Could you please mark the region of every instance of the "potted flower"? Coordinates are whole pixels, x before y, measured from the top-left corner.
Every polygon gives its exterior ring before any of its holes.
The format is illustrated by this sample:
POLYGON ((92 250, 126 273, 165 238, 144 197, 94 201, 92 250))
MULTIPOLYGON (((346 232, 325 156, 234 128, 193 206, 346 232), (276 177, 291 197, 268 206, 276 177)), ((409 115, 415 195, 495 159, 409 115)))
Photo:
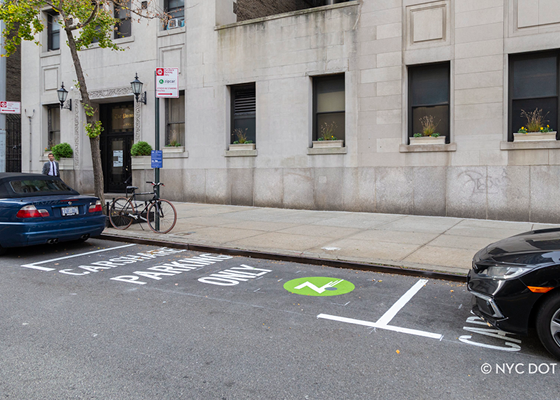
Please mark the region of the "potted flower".
POLYGON ((317 141, 313 141, 313 148, 339 148, 343 147, 344 141, 342 140, 338 140, 334 135, 335 132, 338 126, 334 121, 330 123, 325 122, 319 126, 320 131, 320 135, 317 141))
POLYGON ((61 170, 73 170, 73 151, 71 147, 68 143, 61 143, 52 147, 51 151, 55 159, 59 162, 59 166, 61 170))
POLYGON ((542 115, 542 109, 537 108, 531 112, 522 111, 521 116, 526 118, 527 122, 527 125, 520 128, 517 133, 514 133, 514 142, 525 141, 552 141, 556 140, 556 132, 548 125, 544 126, 547 121, 545 119, 548 114, 542 115))
POLYGON ((229 149, 230 151, 235 150, 233 151, 240 150, 256 150, 256 145, 251 140, 247 140, 247 128, 244 130, 240 128, 234 129, 234 134, 237 138, 237 140, 230 144, 229 149))
POLYGON ((422 133, 415 133, 410 139, 410 145, 421 145, 442 144, 446 144, 446 137, 441 135, 436 132, 437 127, 441 121, 441 120, 436 123, 433 115, 427 115, 419 119, 422 126, 422 133))
POLYGON ((151 154, 152 148, 150 144, 144 141, 140 141, 132 145, 131 150, 132 170, 139 169, 151 169, 151 154))
POLYGON ((175 140, 173 140, 164 146, 163 151, 166 153, 179 153, 184 152, 184 148, 181 143, 175 140))

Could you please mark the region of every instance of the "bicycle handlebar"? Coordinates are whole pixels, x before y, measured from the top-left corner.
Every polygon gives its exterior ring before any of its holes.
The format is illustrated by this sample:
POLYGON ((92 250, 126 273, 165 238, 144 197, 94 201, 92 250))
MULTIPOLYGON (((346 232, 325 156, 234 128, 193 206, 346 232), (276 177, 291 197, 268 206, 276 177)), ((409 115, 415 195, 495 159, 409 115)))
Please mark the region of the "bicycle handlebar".
POLYGON ((166 186, 161 182, 157 183, 150 181, 146 181, 146 183, 151 184, 153 186, 166 186))

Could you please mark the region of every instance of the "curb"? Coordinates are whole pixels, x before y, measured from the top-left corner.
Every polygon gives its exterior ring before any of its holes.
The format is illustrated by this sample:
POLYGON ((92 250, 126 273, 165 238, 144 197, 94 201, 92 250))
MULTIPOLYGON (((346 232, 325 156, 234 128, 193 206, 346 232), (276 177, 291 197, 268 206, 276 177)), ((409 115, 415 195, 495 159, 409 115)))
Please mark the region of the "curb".
POLYGON ((260 259, 265 259, 279 261, 294 262, 306 264, 327 266, 337 268, 359 270, 420 277, 465 283, 466 281, 466 276, 462 275, 417 269, 402 268, 391 266, 325 259, 301 256, 286 255, 249 250, 244 250, 221 247, 209 246, 142 238, 126 237, 102 233, 97 239, 108 240, 141 244, 163 246, 173 248, 178 248, 187 250, 232 255, 260 259))

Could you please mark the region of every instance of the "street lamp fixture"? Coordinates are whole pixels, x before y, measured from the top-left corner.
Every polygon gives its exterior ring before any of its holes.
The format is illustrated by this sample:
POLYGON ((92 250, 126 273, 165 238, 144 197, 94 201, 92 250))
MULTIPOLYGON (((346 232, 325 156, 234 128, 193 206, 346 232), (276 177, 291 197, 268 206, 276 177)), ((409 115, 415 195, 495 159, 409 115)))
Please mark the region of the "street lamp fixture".
POLYGON ((68 95, 68 91, 64 88, 63 82, 61 88, 57 90, 57 93, 60 104, 60 109, 65 109, 72 110, 72 99, 69 99, 66 106, 63 105, 66 101, 68 95))
POLYGON ((135 96, 137 102, 140 102, 144 104, 147 104, 147 95, 145 90, 142 94, 143 83, 138 79, 137 72, 135 78, 131 83, 132 91, 135 96))

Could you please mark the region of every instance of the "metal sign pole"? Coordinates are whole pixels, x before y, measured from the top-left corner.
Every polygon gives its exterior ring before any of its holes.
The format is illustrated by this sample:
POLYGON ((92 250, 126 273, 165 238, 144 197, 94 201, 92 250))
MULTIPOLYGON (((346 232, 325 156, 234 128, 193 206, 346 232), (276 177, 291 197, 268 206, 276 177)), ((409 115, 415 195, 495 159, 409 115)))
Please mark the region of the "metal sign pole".
MULTIPOLYGON (((155 150, 160 150, 160 111, 159 102, 160 100, 158 96, 156 91, 155 106, 155 150)), ((156 225, 156 230, 159 231, 160 227, 159 210, 158 212, 159 205, 156 209, 155 221, 156 225)), ((155 167, 155 182, 159 185, 160 175, 160 169, 155 167)), ((159 199, 160 193, 160 187, 161 186, 157 185, 155 189, 157 194, 157 198, 159 199)), ((155 78, 157 79, 157 74, 155 78)))

